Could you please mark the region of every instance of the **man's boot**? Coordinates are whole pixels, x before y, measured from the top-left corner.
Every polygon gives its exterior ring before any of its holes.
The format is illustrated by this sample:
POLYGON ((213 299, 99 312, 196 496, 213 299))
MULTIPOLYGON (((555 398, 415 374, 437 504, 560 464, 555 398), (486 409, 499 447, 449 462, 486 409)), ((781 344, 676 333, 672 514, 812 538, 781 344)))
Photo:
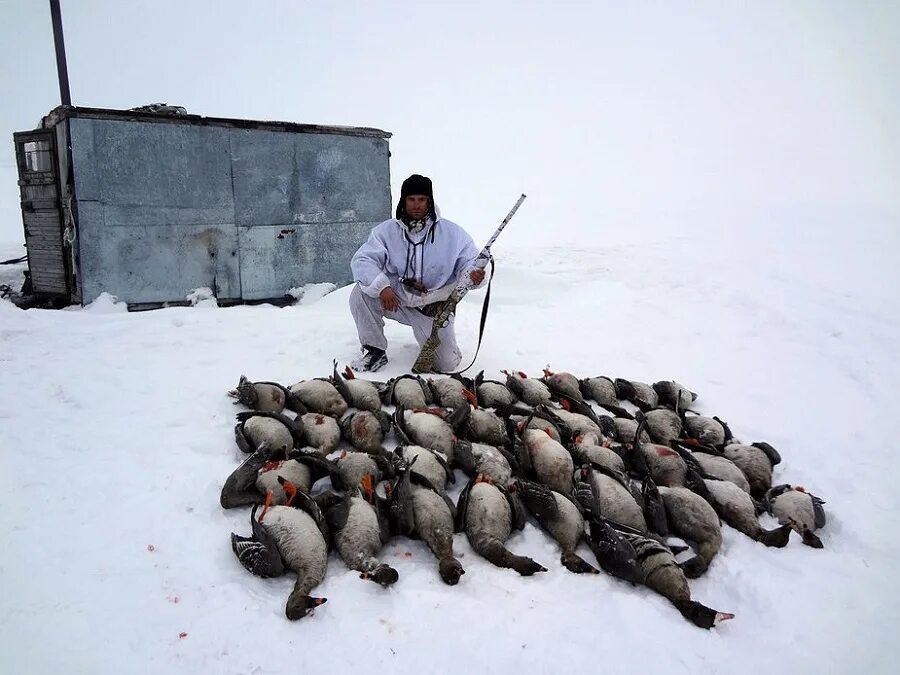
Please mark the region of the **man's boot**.
POLYGON ((388 360, 384 350, 372 346, 364 345, 361 349, 362 355, 350 363, 350 368, 355 371, 360 372, 375 372, 387 364, 388 360))

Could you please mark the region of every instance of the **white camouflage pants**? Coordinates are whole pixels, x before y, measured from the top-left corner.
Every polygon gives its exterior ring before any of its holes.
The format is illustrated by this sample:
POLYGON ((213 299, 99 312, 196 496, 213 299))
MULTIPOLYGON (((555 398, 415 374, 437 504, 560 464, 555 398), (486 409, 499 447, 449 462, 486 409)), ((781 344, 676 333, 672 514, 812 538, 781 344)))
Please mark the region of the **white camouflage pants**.
MULTIPOLYGON (((370 297, 361 291, 357 283, 351 291, 349 302, 352 315, 356 325, 361 345, 366 345, 387 350, 387 340, 384 333, 384 318, 386 317, 413 328, 415 338, 420 347, 430 335, 433 322, 432 318, 411 307, 400 306, 397 311, 389 312, 383 309, 379 299, 370 297)), ((435 369, 445 372, 449 372, 456 368, 461 360, 461 353, 457 345, 454 328, 454 317, 450 316, 450 323, 439 331, 441 342, 436 354, 435 369)))

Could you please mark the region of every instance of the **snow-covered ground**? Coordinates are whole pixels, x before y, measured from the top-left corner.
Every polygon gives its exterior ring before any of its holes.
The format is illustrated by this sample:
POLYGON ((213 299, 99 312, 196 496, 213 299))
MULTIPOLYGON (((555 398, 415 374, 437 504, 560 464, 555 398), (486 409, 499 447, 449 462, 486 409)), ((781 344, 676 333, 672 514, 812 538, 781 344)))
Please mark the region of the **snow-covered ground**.
MULTIPOLYGON (((786 549, 769 549, 724 526, 723 548, 706 575, 692 584, 695 599, 737 617, 711 632, 692 627, 661 597, 606 576, 575 576, 560 566, 557 546, 532 523, 509 541, 510 550, 532 556, 550 570, 529 579, 493 567, 475 555, 461 533, 454 544, 467 572, 455 588, 441 582, 424 543, 395 538, 383 557, 400 571, 400 581, 388 591, 361 580, 332 553, 327 578, 315 593, 329 599, 313 616, 292 624, 282 614, 293 579, 255 579, 241 567, 230 549, 229 532, 248 533, 248 510, 222 511, 217 497, 225 479, 242 457, 233 440, 234 407, 225 394, 241 375, 290 383, 330 373, 332 358, 347 362, 357 350, 344 287, 308 305, 219 308, 205 301, 196 306, 127 314, 107 299, 81 311, 23 311, 0 300, 0 487, 5 497, 0 515, 0 639, 3 673, 182 673, 374 672, 385 667, 408 672, 895 672, 900 593, 897 385, 900 381, 898 239, 893 230, 854 226, 839 230, 789 229, 701 239, 695 236, 640 244, 592 242, 581 247, 515 247, 512 240, 497 243, 498 266, 485 341, 475 369, 496 377, 502 367, 538 374, 544 365, 585 376, 604 374, 648 381, 675 378, 700 393, 697 409, 723 417, 741 439, 770 441, 784 456, 775 480, 803 485, 828 501, 823 551, 803 547, 795 537, 786 549)), ((408 330, 391 324, 388 377, 407 370, 417 351, 408 330)), ((467 297, 458 324, 463 351, 474 349, 481 293, 467 297)), ((18 246, 2 246, 0 260, 18 255, 18 246)))

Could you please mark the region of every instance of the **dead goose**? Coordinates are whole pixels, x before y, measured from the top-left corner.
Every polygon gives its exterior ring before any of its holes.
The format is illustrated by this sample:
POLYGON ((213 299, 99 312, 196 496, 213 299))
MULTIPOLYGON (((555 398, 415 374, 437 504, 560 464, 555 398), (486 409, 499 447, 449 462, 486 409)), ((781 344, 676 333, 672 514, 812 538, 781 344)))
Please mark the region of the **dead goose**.
POLYGON ((461 575, 465 574, 463 567, 453 554, 453 540, 455 515, 455 508, 446 495, 419 474, 410 470, 418 460, 414 458, 410 464, 400 463, 398 467, 398 477, 391 491, 389 506, 392 528, 395 533, 405 536, 421 538, 428 546, 438 561, 439 573, 443 581, 451 586, 457 584, 461 575))
POLYGON ((456 530, 464 530, 471 546, 477 553, 496 566, 512 569, 523 576, 530 576, 538 572, 547 571, 544 567, 528 557, 513 554, 504 545, 514 529, 519 530, 523 529, 525 522, 525 516, 518 499, 502 486, 497 485, 479 473, 466 486, 460 495, 457 507, 456 530))
POLYGON ((767 491, 763 503, 769 513, 778 519, 781 524, 788 525, 800 534, 804 544, 814 548, 824 548, 821 539, 813 532, 826 524, 826 516, 822 506, 825 502, 818 497, 808 492, 802 487, 794 487, 788 484, 783 484, 771 488, 767 491))
POLYGON ((580 379, 579 387, 583 397, 592 399, 601 405, 618 406, 618 400, 616 388, 613 379, 604 376, 580 379))
POLYGON ((663 445, 667 445, 672 441, 681 438, 683 430, 683 423, 680 415, 665 407, 660 407, 648 411, 642 415, 646 421, 646 427, 652 442, 663 445))
POLYGON ((622 456, 610 447, 599 445, 577 442, 581 439, 577 437, 575 442, 569 446, 569 450, 575 462, 579 466, 586 463, 595 463, 606 467, 614 471, 624 473, 626 469, 622 456))
POLYGON ((643 501, 640 493, 633 490, 626 476, 601 465, 591 464, 583 464, 575 477, 578 482, 587 483, 596 499, 594 512, 609 520, 631 527, 646 534, 649 530, 643 511, 643 501))
POLYGON ((337 370, 337 361, 334 361, 334 367, 333 374, 330 380, 347 404, 359 410, 365 410, 375 413, 381 410, 381 392, 387 385, 358 378, 352 369, 346 367, 343 374, 339 374, 337 370))
POLYGON ((331 461, 314 452, 293 451, 288 459, 269 462, 259 469, 256 481, 257 492, 261 497, 271 492, 273 504, 280 505, 285 504, 289 498, 281 484, 286 481, 303 491, 309 493, 313 485, 320 479, 332 476, 335 471, 335 466, 331 461))
POLYGON ((269 448, 274 456, 286 457, 288 451, 295 447, 303 447, 305 443, 305 435, 303 429, 288 417, 280 413, 253 411, 239 412, 235 417, 238 421, 235 427, 235 439, 238 446, 244 453, 252 453, 264 445, 269 448))
POLYGON ((569 452, 546 432, 524 427, 517 437, 514 447, 514 454, 526 475, 533 475, 538 480, 552 489, 563 494, 571 493, 574 468, 573 460, 569 452))
POLYGON ((616 387, 613 379, 605 376, 587 378, 580 381, 580 390, 584 398, 593 399, 601 407, 610 412, 616 417, 631 418, 631 414, 622 408, 619 404, 616 387))
POLYGON ((557 408, 542 404, 534 408, 534 415, 552 422, 557 428, 564 443, 570 443, 578 436, 587 437, 597 443, 601 443, 608 438, 601 428, 599 419, 590 410, 589 414, 584 414, 586 405, 580 403, 582 412, 574 412, 570 409, 573 404, 563 398, 562 402, 563 407, 557 408))
POLYGON ((759 500, 772 486, 772 472, 774 465, 780 462, 780 455, 767 443, 756 443, 749 445, 730 443, 723 450, 723 455, 737 465, 745 475, 749 483, 751 495, 759 500))
POLYGON ((577 491, 579 501, 584 504, 590 517, 588 542, 602 569, 613 575, 636 584, 642 584, 666 598, 690 621, 699 627, 709 629, 723 621, 734 618, 734 614, 720 613, 692 600, 689 585, 684 573, 675 560, 673 551, 658 540, 639 531, 598 515, 600 510, 597 493, 593 487, 580 482, 577 491))
POLYGON ((685 414, 692 411, 685 410, 682 417, 683 427, 687 438, 694 439, 701 444, 718 448, 722 447, 726 441, 725 425, 717 418, 703 416, 698 413, 685 414))
POLYGON ((354 447, 364 452, 377 453, 383 451, 384 438, 391 428, 391 417, 380 409, 376 412, 364 410, 350 411, 342 417, 339 424, 344 438, 354 447))
POLYGON ((370 580, 385 586, 395 583, 399 577, 398 572, 390 566, 379 561, 377 556, 391 535, 387 512, 387 502, 379 497, 375 491, 375 478, 370 474, 366 474, 357 489, 349 491, 345 494, 326 493, 317 497, 317 502, 322 508, 331 533, 334 545, 347 567, 360 572, 360 578, 370 580))
POLYGON ((471 404, 477 404, 477 396, 470 390, 458 375, 442 378, 428 378, 426 382, 432 393, 433 400, 440 406, 453 409, 471 404))
POLYGON ((691 391, 686 387, 675 381, 660 381, 652 385, 653 390, 658 394, 660 402, 675 411, 680 412, 688 410, 693 402, 697 399, 697 394, 691 391))
POLYGON ((263 447, 248 457, 226 480, 220 495, 220 503, 223 508, 231 508, 260 503, 267 494, 271 494, 271 503, 283 504, 288 500, 278 479, 283 477, 300 489, 308 492, 314 483, 321 478, 332 476, 336 469, 332 462, 317 454, 292 451, 289 459, 272 459, 272 454, 267 447, 263 447))
POLYGON ((547 368, 543 369, 544 377, 540 379, 557 398, 563 397, 583 404, 583 399, 578 378, 570 373, 564 372, 553 372, 547 368))
POLYGON ((659 406, 659 397, 655 390, 649 385, 643 382, 626 380, 621 378, 616 378, 615 383, 617 398, 629 401, 645 412, 659 406))
POLYGON ((335 471, 332 477, 332 484, 337 490, 352 491, 356 489, 365 475, 369 474, 374 476, 376 484, 380 481, 394 476, 393 453, 367 453, 353 451, 349 452, 345 450, 340 453, 339 457, 335 460, 335 471))
MULTIPOLYGON (((615 431, 615 437, 618 442, 623 443, 632 443, 639 424, 629 413, 629 417, 615 417, 613 420, 615 431)), ((641 438, 642 442, 650 443, 651 439, 645 428, 641 433, 641 438)))
POLYGON ((480 474, 497 484, 502 485, 508 484, 515 470, 519 469, 518 463, 510 452, 503 448, 487 444, 475 443, 465 440, 458 440, 454 446, 455 465, 470 477, 480 474))
POLYGON ((337 418, 346 412, 348 405, 335 386, 326 378, 316 378, 309 380, 301 381, 290 386, 289 390, 310 412, 328 415, 337 418))
POLYGON ((382 398, 383 402, 387 405, 395 405, 410 409, 419 409, 424 408, 433 402, 431 390, 420 376, 408 374, 390 380, 385 387, 382 398))
POLYGON ((720 549, 722 541, 720 521, 717 513, 704 498, 685 487, 670 487, 660 486, 659 490, 664 502, 670 531, 676 535, 695 544, 696 555, 681 565, 687 578, 696 578, 705 572, 720 549))
POLYGON ((440 453, 422 446, 410 444, 396 447, 393 453, 393 457, 395 468, 402 463, 412 466, 415 461, 415 466, 409 470, 420 475, 437 488, 443 490, 451 483, 455 483, 455 476, 445 457, 440 453))
POLYGON ((252 382, 245 376, 241 374, 238 386, 228 392, 229 396, 235 399, 235 403, 243 404, 253 410, 280 413, 285 409, 287 400, 291 399, 292 405, 287 407, 293 410, 302 409, 303 407, 299 400, 294 400, 288 389, 278 383, 265 381, 252 382))
MULTIPOLYGON (((721 622, 735 618, 733 614, 720 612, 705 606, 691 599, 690 587, 684 572, 677 563, 671 550, 656 540, 641 533, 624 527, 618 524, 600 523, 593 520, 590 524, 591 542, 603 542, 618 534, 625 538, 631 546, 634 553, 637 571, 637 583, 641 583, 669 600, 684 617, 696 626, 706 629, 718 626, 721 622)), ((601 549, 594 543, 593 547, 599 556, 607 553, 608 549, 615 550, 611 544, 601 549)), ((627 556, 620 565, 630 571, 627 556)), ((629 553, 626 547, 625 556, 629 553)))
MULTIPOLYGON (((253 526, 253 534, 247 538, 231 533, 232 547, 241 564, 252 573, 262 576, 270 576, 278 568, 276 558, 280 558, 285 568, 297 573, 297 580, 286 604, 286 617, 293 621, 306 616, 316 607, 326 602, 325 598, 310 597, 309 592, 324 579, 327 562, 327 527, 319 508, 309 495, 293 488, 285 481, 284 488, 292 495, 285 506, 266 506, 253 526)), ((250 517, 255 516, 255 508, 250 517)))
POLYGON ((641 440, 643 428, 646 424, 646 419, 641 419, 635 432, 630 452, 625 456, 629 463, 641 476, 649 474, 657 485, 668 486, 679 486, 684 485, 687 472, 687 466, 679 454, 669 446, 653 443, 647 443, 641 440))
POLYGON ((550 390, 543 382, 538 379, 530 378, 522 371, 515 371, 509 372, 504 370, 502 371, 507 377, 507 387, 518 399, 530 406, 536 406, 542 403, 548 403, 553 399, 550 390))
POLYGON ((562 437, 563 435, 554 423, 544 418, 538 417, 533 409, 518 405, 514 405, 506 410, 506 420, 507 434, 510 439, 514 439, 521 430, 525 428, 540 430, 546 433, 557 442, 562 443, 562 437))
POLYGON ((723 521, 733 528, 755 540, 767 546, 780 548, 787 545, 791 528, 790 523, 773 530, 764 530, 758 520, 755 503, 748 493, 733 483, 726 480, 706 479, 705 483, 711 504, 723 521))
POLYGON ((510 446, 510 441, 504 421, 497 414, 490 410, 479 408, 471 408, 469 414, 468 419, 461 427, 460 431, 462 435, 474 442, 497 446, 510 446))
POLYGON ((515 401, 515 397, 509 390, 506 385, 498 381, 483 379, 484 371, 480 371, 474 380, 475 391, 479 408, 488 408, 505 409, 515 401))
POLYGON ((599 571, 576 554, 576 548, 584 537, 585 523, 583 516, 571 499, 541 484, 519 478, 515 484, 515 493, 519 496, 526 507, 535 517, 543 529, 551 535, 561 548, 561 563, 570 571, 577 573, 599 573, 599 571))
POLYGON ((721 455, 705 451, 712 448, 705 446, 688 445, 684 443, 680 443, 673 446, 687 463, 692 463, 696 464, 695 470, 703 476, 732 483, 749 495, 750 491, 750 485, 743 471, 732 461, 721 455))
POLYGON ((443 409, 433 408, 408 410, 402 405, 398 403, 393 416, 394 424, 401 442, 408 444, 416 444, 442 453, 452 465, 454 457, 453 446, 470 412, 468 404, 455 410, 448 415, 443 409))
POLYGON ((322 454, 326 455, 334 451, 339 445, 341 438, 340 426, 335 418, 321 413, 306 413, 297 417, 297 421, 303 428, 307 446, 318 449, 322 454))

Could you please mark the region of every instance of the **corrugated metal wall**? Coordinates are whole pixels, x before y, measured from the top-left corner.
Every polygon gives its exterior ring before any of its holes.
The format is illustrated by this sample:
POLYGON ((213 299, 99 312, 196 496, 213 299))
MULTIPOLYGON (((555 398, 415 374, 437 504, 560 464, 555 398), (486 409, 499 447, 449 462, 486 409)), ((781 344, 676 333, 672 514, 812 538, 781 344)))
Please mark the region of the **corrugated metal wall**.
POLYGON ((341 284, 350 282, 349 258, 375 224, 391 216, 388 141, 383 138, 306 133, 111 119, 69 118, 78 218, 78 238, 82 299, 87 304, 105 290, 132 304, 181 300, 194 288, 209 285, 220 299, 260 299, 281 297, 289 288, 311 282, 328 281, 341 284))

